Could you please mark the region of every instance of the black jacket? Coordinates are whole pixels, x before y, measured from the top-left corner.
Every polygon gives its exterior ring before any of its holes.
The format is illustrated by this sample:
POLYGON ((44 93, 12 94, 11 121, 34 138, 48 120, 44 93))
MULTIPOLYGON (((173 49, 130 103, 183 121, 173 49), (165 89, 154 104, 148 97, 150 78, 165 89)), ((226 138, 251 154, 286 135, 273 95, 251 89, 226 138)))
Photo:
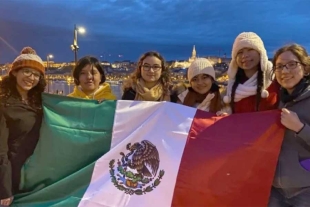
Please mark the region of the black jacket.
MULTIPOLYGON (((129 88, 125 90, 122 96, 122 100, 134 100, 136 95, 136 91, 135 91, 131 88, 129 88)), ((170 101, 174 103, 176 103, 178 99, 178 97, 176 93, 172 93, 172 95, 170 95, 170 101)))
POLYGON ((0 146, 0 192, 0 199, 7 198, 17 193, 19 188, 21 171, 22 167, 26 161, 32 154, 38 141, 42 117, 42 113, 23 103, 21 101, 18 97, 10 96, 5 103, 1 101, 0 115, 1 113, 0 138, 1 141, 0 146))
POLYGON ((0 111, 0 199, 7 198, 11 196, 11 190, 12 192, 11 185, 12 187, 11 180, 11 165, 8 159, 8 130, 7 128, 5 119, 3 114, 1 110, 0 111))

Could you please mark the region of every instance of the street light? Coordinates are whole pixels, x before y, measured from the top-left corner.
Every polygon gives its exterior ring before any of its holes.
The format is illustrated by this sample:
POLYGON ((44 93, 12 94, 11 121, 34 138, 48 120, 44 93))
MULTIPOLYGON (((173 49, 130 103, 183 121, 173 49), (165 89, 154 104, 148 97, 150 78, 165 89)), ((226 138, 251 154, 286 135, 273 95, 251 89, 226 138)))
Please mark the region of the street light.
MULTIPOLYGON (((54 55, 50 54, 48 55, 47 55, 46 59, 47 57, 47 70, 49 70, 49 62, 51 58, 52 60, 53 56, 54 55)), ((49 90, 50 80, 49 82, 50 78, 49 80, 49 75, 46 75, 47 85, 47 91, 49 94, 49 90)))
POLYGON ((47 55, 47 71, 49 68, 49 63, 50 59, 54 58, 53 57, 53 56, 54 55, 51 54, 47 55))
POLYGON ((76 27, 76 25, 74 25, 74 37, 73 44, 71 46, 72 51, 74 52, 74 56, 75 64, 77 63, 77 52, 79 48, 77 41, 77 36, 78 32, 82 34, 86 32, 85 29, 86 28, 80 27, 76 27))
POLYGON ((86 32, 85 28, 81 27, 79 27, 78 30, 79 33, 84 34, 86 32))

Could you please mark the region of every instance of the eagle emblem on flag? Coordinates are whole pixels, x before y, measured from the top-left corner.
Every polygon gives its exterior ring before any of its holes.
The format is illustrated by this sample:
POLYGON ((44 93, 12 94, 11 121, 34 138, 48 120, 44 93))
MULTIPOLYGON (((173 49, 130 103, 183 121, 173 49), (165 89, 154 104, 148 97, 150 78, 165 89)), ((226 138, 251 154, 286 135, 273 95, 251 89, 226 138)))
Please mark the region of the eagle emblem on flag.
POLYGON ((160 183, 164 175, 164 170, 161 170, 158 172, 160 162, 159 153, 155 145, 148 140, 142 140, 144 141, 133 143, 135 144, 128 143, 125 149, 129 151, 126 155, 124 152, 120 152, 121 158, 116 161, 114 159, 110 161, 109 166, 110 170, 111 180, 115 187, 120 190, 125 192, 127 194, 134 195, 132 194, 141 195, 153 191, 160 183))

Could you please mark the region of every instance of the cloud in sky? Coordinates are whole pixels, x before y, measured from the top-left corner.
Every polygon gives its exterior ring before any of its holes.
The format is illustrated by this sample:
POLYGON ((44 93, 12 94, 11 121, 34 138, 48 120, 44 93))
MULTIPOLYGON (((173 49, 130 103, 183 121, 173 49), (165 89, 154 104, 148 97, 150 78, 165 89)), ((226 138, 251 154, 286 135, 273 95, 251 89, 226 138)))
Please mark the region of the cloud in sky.
MULTIPOLYGON (((77 1, 47 0, 43 1, 31 0, 26 1, 18 0, 0 1, 0 36, 12 45, 18 52, 24 45, 30 45, 36 48, 41 57, 48 53, 53 53, 58 61, 73 60, 73 55, 69 48, 73 37, 73 25, 77 24, 86 28, 88 32, 83 36, 79 34, 79 45, 81 49, 79 56, 89 54, 99 56, 103 54, 113 54, 111 58, 123 53, 125 59, 135 60, 146 50, 154 49, 162 52, 167 59, 179 59, 188 58, 191 52, 192 47, 195 43, 199 55, 214 55, 226 53, 230 55, 233 41, 240 32, 247 31, 254 31, 261 36, 270 55, 279 47, 286 43, 297 42, 310 49, 310 30, 307 28, 310 22, 309 10, 310 6, 310 1, 300 0, 293 1, 279 0, 270 1, 264 0, 260 1, 254 0, 173 0, 85 0, 77 1)), ((13 60, 16 55, 0 39, 0 62, 13 60)))

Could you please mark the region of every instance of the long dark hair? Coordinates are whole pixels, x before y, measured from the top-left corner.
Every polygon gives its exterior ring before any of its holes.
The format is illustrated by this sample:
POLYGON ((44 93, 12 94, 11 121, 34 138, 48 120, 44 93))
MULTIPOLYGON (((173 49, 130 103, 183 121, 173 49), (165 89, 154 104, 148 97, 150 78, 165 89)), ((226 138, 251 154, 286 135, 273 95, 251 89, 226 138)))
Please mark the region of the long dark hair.
POLYGON ((150 57, 148 56, 152 57, 152 56, 157 58, 161 61, 162 69, 160 80, 164 87, 164 90, 166 94, 168 93, 171 86, 170 72, 166 64, 165 60, 162 55, 157 52, 154 51, 150 51, 145 53, 140 57, 136 70, 131 74, 131 76, 128 81, 124 82, 123 87, 122 87, 124 92, 125 91, 129 88, 132 87, 132 83, 137 83, 137 80, 142 77, 141 72, 142 65, 145 58, 150 57))
MULTIPOLYGON (((22 99, 22 98, 17 89, 17 83, 16 78, 11 72, 10 74, 4 77, 3 78, 1 82, 0 80, 0 103, 5 104, 7 101, 9 97, 13 96, 22 99)), ((42 109, 42 93, 43 93, 45 89, 46 83, 45 79, 43 75, 41 75, 40 79, 37 85, 31 89, 28 93, 28 103, 31 107, 37 111, 41 111, 42 109)), ((17 70, 18 71, 21 69, 17 70)))
POLYGON ((209 108, 209 112, 215 113, 221 110, 224 106, 221 95, 219 86, 218 85, 216 82, 214 82, 211 87, 210 92, 212 92, 214 94, 214 98, 211 100, 209 108))
MULTIPOLYGON (((242 81, 243 80, 247 78, 245 73, 244 70, 239 67, 238 68, 237 73, 235 77, 235 81, 232 87, 231 101, 230 105, 232 110, 232 113, 234 113, 234 104, 235 93, 238 86, 242 81)), ((255 110, 259 112, 259 108, 261 99, 261 94, 263 86, 263 73, 261 69, 260 62, 258 68, 257 82, 257 86, 256 101, 255 110)))

